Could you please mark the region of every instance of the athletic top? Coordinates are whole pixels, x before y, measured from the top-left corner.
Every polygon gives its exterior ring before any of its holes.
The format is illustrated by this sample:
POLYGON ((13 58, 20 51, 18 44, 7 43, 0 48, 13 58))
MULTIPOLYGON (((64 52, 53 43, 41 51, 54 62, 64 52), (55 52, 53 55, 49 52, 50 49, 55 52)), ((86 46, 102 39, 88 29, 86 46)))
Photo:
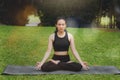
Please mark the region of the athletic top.
POLYGON ((65 36, 62 38, 58 37, 57 32, 55 32, 55 38, 53 42, 53 45, 54 51, 68 51, 69 49, 69 47, 70 43, 68 39, 68 35, 66 31, 65 32, 65 36))

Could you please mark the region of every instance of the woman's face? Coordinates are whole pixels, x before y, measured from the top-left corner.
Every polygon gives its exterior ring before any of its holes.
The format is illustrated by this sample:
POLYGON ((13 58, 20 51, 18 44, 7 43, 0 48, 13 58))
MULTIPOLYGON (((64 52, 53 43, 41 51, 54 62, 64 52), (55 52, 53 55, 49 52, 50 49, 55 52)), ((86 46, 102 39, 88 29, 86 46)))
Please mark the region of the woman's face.
POLYGON ((66 29, 66 23, 64 19, 60 19, 59 21, 58 19, 56 26, 58 31, 62 32, 63 31, 66 29))

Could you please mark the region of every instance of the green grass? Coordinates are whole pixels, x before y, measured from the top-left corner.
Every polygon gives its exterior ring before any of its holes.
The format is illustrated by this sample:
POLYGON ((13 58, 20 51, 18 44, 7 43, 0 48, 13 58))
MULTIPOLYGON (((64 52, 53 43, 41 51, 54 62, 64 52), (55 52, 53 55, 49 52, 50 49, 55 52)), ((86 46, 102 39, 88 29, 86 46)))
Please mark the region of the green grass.
MULTIPOLYGON (((49 35, 54 32, 55 28, 53 27, 29 27, 5 26, 1 26, 0 29, 0 74, 8 64, 17 65, 35 65, 37 61, 40 61, 44 55, 45 52, 47 48, 47 44, 49 35)), ((78 51, 82 59, 83 60, 87 61, 89 64, 90 65, 99 65, 108 66, 110 65, 115 66, 120 69, 120 32, 118 31, 114 31, 95 28, 67 28, 68 32, 72 33, 75 39, 76 48, 78 51)), ((118 80, 120 76, 118 75, 84 75, 79 74, 75 75, 46 75, 26 76, 6 76, 0 75, 0 79, 3 80, 47 80, 118 80)), ((71 57, 72 60, 76 61, 72 54, 70 50, 69 53, 71 57)), ((53 55, 53 50, 52 53, 53 55)))

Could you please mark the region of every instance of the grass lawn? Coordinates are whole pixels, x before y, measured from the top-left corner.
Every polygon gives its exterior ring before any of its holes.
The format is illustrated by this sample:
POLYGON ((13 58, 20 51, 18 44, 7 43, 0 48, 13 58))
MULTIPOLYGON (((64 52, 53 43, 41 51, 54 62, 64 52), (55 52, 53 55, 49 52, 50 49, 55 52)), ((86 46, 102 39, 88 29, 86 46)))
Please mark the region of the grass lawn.
MULTIPOLYGON (((8 26, 0 26, 0 74, 8 64, 15 65, 35 65, 37 61, 40 61, 44 55, 45 52, 47 48, 47 44, 49 35, 54 32, 55 28, 53 27, 26 27, 8 26)), ((67 28, 68 32, 72 33, 75 39, 76 48, 78 51, 82 59, 88 62, 90 66, 93 65, 112 66, 110 65, 115 66, 120 69, 120 32, 118 31, 107 30, 103 29, 93 28, 67 28)), ((76 75, 46 75, 26 76, 6 76, 0 75, 0 80, 119 80, 120 78, 120 76, 118 75, 84 75, 78 74, 76 75)), ((72 55, 71 51, 69 51, 70 56, 73 61, 77 61, 76 60, 72 55)), ((50 54, 53 54, 53 50, 52 53, 50 54)))

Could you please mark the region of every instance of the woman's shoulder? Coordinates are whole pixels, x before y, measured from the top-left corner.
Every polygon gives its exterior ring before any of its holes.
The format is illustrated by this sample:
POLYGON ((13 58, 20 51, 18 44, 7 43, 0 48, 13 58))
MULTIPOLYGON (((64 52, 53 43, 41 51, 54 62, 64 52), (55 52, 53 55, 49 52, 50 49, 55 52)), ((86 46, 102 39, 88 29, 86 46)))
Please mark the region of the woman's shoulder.
POLYGON ((73 38, 73 35, 72 34, 68 32, 68 38, 70 42, 73 38))
POLYGON ((55 35, 55 33, 53 33, 49 35, 51 36, 51 37, 55 35))
POLYGON ((68 33, 68 37, 73 37, 73 35, 71 33, 67 32, 68 33))
POLYGON ((55 33, 53 33, 48 37, 53 40, 54 40, 55 33))

